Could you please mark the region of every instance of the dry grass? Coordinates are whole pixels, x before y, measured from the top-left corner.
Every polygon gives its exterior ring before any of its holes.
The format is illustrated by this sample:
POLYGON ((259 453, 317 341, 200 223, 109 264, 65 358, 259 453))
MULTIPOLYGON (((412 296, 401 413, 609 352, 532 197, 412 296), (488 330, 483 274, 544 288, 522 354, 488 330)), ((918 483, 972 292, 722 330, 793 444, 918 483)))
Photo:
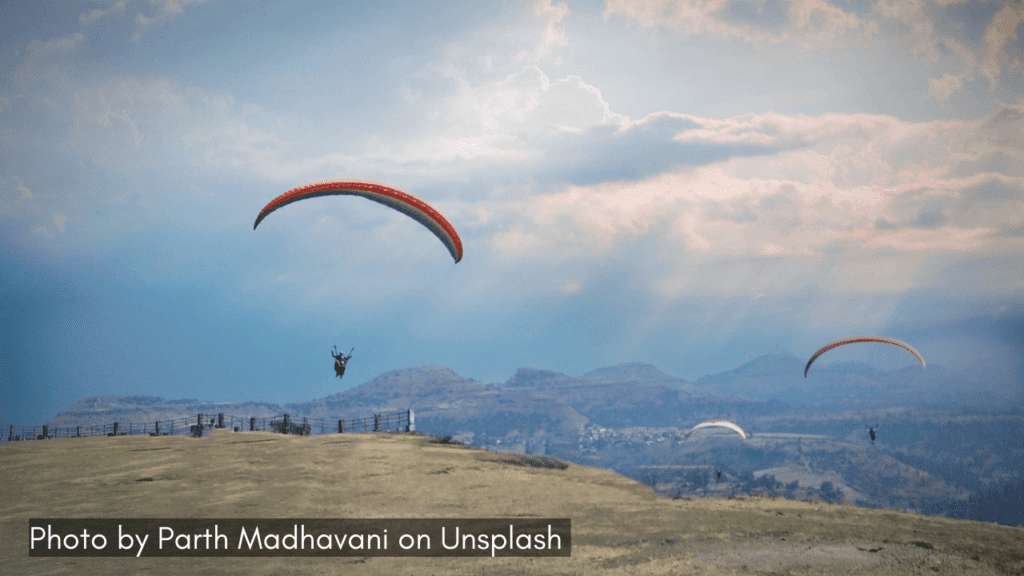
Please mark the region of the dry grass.
POLYGON ((998 574, 1024 572, 1024 529, 878 510, 760 498, 675 500, 657 497, 651 488, 615 474, 542 457, 500 454, 461 445, 430 443, 428 436, 389 434, 350 434, 305 437, 217 430, 209 438, 155 437, 88 438, 0 444, 0 573, 7 575, 148 573, 155 574, 619 574, 854 573, 998 574), (302 559, 212 558, 28 558, 28 519, 33 517, 364 518, 437 517, 525 517, 571 517, 573 524, 572 558, 442 558, 302 559))

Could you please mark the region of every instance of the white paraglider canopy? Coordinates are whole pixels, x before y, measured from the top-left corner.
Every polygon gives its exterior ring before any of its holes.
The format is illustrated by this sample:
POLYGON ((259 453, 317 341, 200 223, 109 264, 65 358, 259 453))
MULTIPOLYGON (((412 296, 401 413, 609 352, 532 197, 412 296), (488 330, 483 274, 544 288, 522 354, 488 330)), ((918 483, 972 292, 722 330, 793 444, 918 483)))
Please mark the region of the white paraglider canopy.
POLYGON ((747 439, 747 435, 743 429, 736 424, 725 420, 710 420, 698 424, 686 433, 686 438, 695 431, 702 428, 711 427, 723 427, 731 429, 739 433, 745 441, 747 439))

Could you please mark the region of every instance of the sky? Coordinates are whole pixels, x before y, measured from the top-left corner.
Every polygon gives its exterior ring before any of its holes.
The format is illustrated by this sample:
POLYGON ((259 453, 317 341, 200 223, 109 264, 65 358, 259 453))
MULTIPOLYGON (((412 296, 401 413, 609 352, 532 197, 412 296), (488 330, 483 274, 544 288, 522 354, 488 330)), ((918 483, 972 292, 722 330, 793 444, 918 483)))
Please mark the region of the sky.
MULTIPOLYGON (((87 396, 118 394, 224 401, 298 402, 340 392, 393 369, 436 364, 483 383, 504 382, 521 366, 577 374, 626 362, 645 362, 686 380, 731 369, 765 354, 808 356, 825 343, 851 334, 881 334, 908 341, 932 364, 983 376, 1019 401, 1024 378, 1024 3, 1013 1, 642 0, 497 2, 118 1, 0 2, 0 424, 38 425, 87 396), (401 213, 361 198, 335 196, 297 202, 274 212, 255 231, 251 225, 264 204, 293 187, 327 178, 375 180, 413 194, 441 212, 461 235, 465 256, 457 265, 431 231, 401 213), (334 377, 330 349, 356 349, 343 381, 334 377)), ((830 352, 835 361, 867 361, 892 370, 917 362, 894 346, 860 345, 830 352)))

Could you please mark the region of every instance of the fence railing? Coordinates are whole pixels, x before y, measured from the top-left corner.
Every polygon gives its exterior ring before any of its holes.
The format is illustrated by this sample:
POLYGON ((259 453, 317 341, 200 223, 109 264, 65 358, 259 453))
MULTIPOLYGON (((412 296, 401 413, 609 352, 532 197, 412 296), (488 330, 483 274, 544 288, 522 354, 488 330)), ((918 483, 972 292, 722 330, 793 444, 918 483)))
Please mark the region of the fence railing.
POLYGON ((304 417, 299 420, 288 415, 269 417, 249 417, 219 414, 214 418, 199 412, 195 418, 182 418, 145 423, 117 422, 102 425, 80 426, 9 426, 8 441, 38 440, 60 438, 138 435, 163 436, 171 435, 200 436, 212 429, 227 429, 235 432, 264 431, 304 435, 364 432, 415 432, 415 420, 413 410, 409 410, 386 414, 375 414, 371 417, 356 419, 311 419, 304 417))

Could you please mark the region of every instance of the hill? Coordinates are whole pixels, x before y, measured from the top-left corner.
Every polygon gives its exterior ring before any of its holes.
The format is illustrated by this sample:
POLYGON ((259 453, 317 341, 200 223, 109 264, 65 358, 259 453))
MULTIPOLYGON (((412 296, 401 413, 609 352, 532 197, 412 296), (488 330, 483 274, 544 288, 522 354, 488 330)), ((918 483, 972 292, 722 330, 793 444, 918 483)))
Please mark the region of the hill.
MULTIPOLYGON (((221 414, 247 419, 288 413, 294 418, 322 419, 314 432, 337 430, 332 421, 414 409, 418 430, 493 450, 555 456, 571 462, 613 470, 643 482, 670 496, 772 494, 798 499, 818 499, 971 518, 1001 518, 1009 524, 1024 521, 1021 511, 999 515, 1000 496, 1024 467, 1024 453, 1019 450, 1019 432, 1024 415, 1007 409, 930 406, 907 402, 915 395, 898 394, 902 403, 877 406, 853 396, 840 403, 808 391, 813 403, 788 404, 776 398, 756 398, 757 393, 785 393, 795 381, 805 386, 800 360, 790 355, 763 356, 732 371, 691 383, 641 363, 622 364, 575 376, 534 368, 521 368, 504 384, 483 384, 436 365, 394 370, 343 392, 307 402, 286 404, 210 402, 139 397, 102 397, 83 400, 50 422, 50 429, 120 421, 122 431, 151 430, 153 421, 221 414), (732 438, 713 442, 702 435, 687 439, 682 433, 700 421, 720 418, 737 422, 751 434, 750 441, 738 446, 732 438), (878 427, 878 442, 871 443, 866 430, 866 426, 878 427), (126 427, 125 422, 150 422, 150 427, 126 427)), ((902 374, 822 364, 820 378, 855 378, 861 391, 883 386, 882 381, 902 374)))
POLYGON ((352 434, 305 437, 218 430, 206 438, 164 437, 81 438, 0 445, 0 481, 5 487, 0 498, 0 549, 4 572, 24 576, 61 573, 86 574, 140 573, 167 574, 484 574, 699 574, 858 573, 1016 574, 1024 569, 1024 529, 986 523, 835 505, 764 498, 672 499, 657 496, 651 488, 610 472, 577 465, 546 467, 544 461, 468 447, 428 443, 425 437, 406 434, 352 434), (571 558, 29 558, 29 518, 157 518, 474 518, 552 517, 572 519, 572 554, 571 558))

